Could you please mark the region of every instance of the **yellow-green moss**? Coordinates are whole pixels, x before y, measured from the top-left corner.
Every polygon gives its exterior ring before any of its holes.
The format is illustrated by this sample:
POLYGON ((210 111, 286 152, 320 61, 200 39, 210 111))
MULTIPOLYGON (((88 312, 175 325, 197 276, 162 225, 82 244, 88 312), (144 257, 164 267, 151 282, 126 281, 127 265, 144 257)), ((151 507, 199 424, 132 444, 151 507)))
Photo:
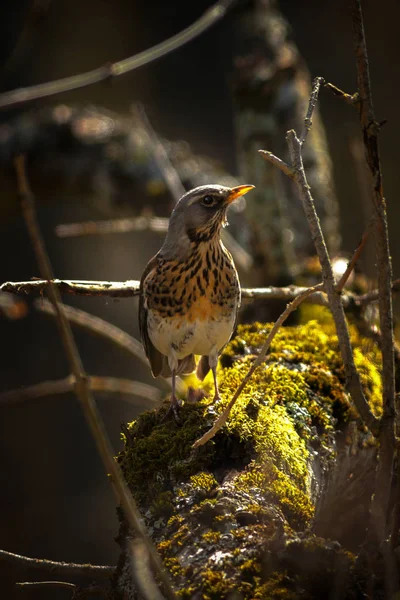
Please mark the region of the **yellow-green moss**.
POLYGON ((202 539, 207 542, 212 544, 216 544, 219 540, 221 536, 221 532, 217 531, 210 530, 208 531, 202 535, 202 539))
POLYGON ((218 484, 214 476, 211 473, 201 472, 190 477, 190 482, 195 489, 198 494, 205 497, 211 493, 213 489, 215 489, 218 485, 218 484))
MULTIPOLYGON (((200 499, 211 495, 218 485, 213 474, 214 469, 228 459, 233 447, 249 465, 247 471, 239 476, 238 485, 258 485, 276 497, 284 513, 293 518, 297 526, 308 523, 312 514, 308 477, 310 456, 306 445, 316 433, 323 444, 325 435, 354 413, 344 388, 344 372, 333 322, 325 308, 317 307, 324 325, 311 321, 296 327, 281 328, 273 341, 265 363, 258 368, 240 396, 225 427, 212 442, 193 453, 192 444, 212 423, 216 415, 222 412, 262 346, 272 325, 257 323, 239 326, 235 337, 224 350, 218 372, 222 401, 209 413, 210 400, 204 398, 196 405, 184 405, 181 410, 182 427, 171 421, 162 421, 163 411, 146 413, 129 425, 125 450, 119 458, 129 485, 139 502, 144 502, 157 514, 168 518, 171 514, 173 494, 179 494, 179 490, 172 491, 173 483, 188 482, 200 499), (261 464, 265 466, 262 472, 257 470, 261 464)), ((378 352, 370 347, 368 357, 363 354, 363 342, 355 329, 350 328, 355 359, 367 397, 375 414, 379 416, 381 408, 381 384, 378 352)), ((183 496, 187 493, 187 488, 181 488, 183 496)))
MULTIPOLYGON (((205 600, 219 599, 236 590, 244 600, 290 600, 298 597, 297 582, 283 571, 265 577, 261 557, 252 551, 255 544, 248 539, 258 540, 263 552, 276 534, 279 520, 288 536, 306 528, 312 520, 314 508, 311 498, 312 445, 317 441, 322 450, 319 459, 329 461, 334 455, 333 432, 355 414, 344 387, 345 378, 334 326, 329 312, 317 307, 323 324, 311 321, 296 327, 282 328, 275 337, 265 362, 258 368, 238 399, 226 424, 211 442, 193 451, 192 445, 212 424, 225 408, 261 348, 272 325, 257 323, 238 327, 237 335, 224 349, 218 370, 221 401, 214 406, 207 397, 195 404, 184 404, 180 411, 180 424, 163 418, 168 407, 168 400, 160 410, 143 414, 126 428, 124 438, 125 448, 118 458, 131 490, 140 505, 154 519, 165 519, 158 538, 158 549, 179 590, 178 597, 189 598, 199 591, 205 600), (226 560, 235 565, 235 577, 226 577, 225 563, 217 569, 202 565, 196 573, 196 587, 187 574, 188 565, 177 558, 189 542, 194 549, 205 543, 216 546, 216 552, 223 548, 224 536, 234 541, 226 560), (230 473, 229 485, 236 497, 234 508, 220 501, 230 499, 229 492, 222 484, 226 473, 230 473)), ((375 414, 381 415, 381 387, 379 352, 370 346, 366 357, 362 340, 355 329, 350 328, 354 355, 366 396, 375 414)), ((204 383, 205 390, 212 392, 212 378, 210 374, 204 383)), ((195 383, 192 375, 189 383, 195 383)))

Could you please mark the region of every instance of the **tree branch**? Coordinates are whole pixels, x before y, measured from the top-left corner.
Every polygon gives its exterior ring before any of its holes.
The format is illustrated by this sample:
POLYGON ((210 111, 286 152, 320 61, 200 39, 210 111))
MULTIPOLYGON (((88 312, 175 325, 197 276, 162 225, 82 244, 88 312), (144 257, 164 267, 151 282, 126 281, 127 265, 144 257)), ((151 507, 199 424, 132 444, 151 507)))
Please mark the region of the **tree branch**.
POLYGON ((193 40, 221 20, 232 7, 236 0, 221 0, 212 6, 196 21, 181 32, 143 52, 136 55, 114 63, 109 63, 90 71, 69 77, 0 94, 0 108, 5 108, 30 101, 81 88, 125 74, 155 61, 178 49, 193 40))
POLYGON ((72 600, 84 600, 88 597, 94 595, 100 595, 105 598, 109 597, 107 589, 97 585, 91 585, 87 587, 81 587, 73 583, 62 581, 38 581, 34 582, 17 582, 15 585, 22 590, 28 590, 32 588, 38 588, 42 587, 47 588, 63 588, 71 590, 73 593, 72 600))
POLYGON ((96 577, 110 577, 115 573, 116 567, 108 565, 93 565, 89 563, 82 564, 52 561, 47 559, 41 559, 29 557, 13 553, 0 549, 0 561, 12 564, 22 568, 30 569, 45 570, 53 574, 57 574, 96 577))
POLYGON ((358 105, 360 100, 358 94, 356 93, 352 95, 349 94, 345 92, 336 86, 330 83, 325 83, 324 86, 327 89, 332 92, 335 96, 340 98, 344 100, 347 104, 353 105, 358 105))
POLYGON ((73 374, 75 378, 75 391, 80 401, 83 412, 91 431, 107 474, 111 473, 111 480, 114 491, 118 500, 122 505, 126 519, 132 531, 142 539, 149 555, 150 564, 160 580, 167 598, 172 600, 176 598, 168 575, 156 550, 147 534, 135 502, 124 480, 119 466, 113 458, 113 452, 100 415, 89 387, 88 382, 69 323, 64 312, 59 289, 51 281, 54 277, 50 261, 45 248, 37 219, 33 195, 30 190, 26 176, 24 158, 20 155, 15 161, 18 187, 23 215, 29 232, 42 277, 47 280, 47 290, 56 312, 60 335, 73 374))
MULTIPOLYGON (((109 393, 141 397, 155 404, 159 403, 162 397, 160 390, 153 386, 137 381, 121 378, 93 376, 87 376, 87 382, 90 390, 100 393, 111 394, 109 393)), ((47 396, 63 394, 75 391, 76 381, 74 377, 70 375, 63 379, 42 382, 33 385, 7 391, 0 393, 0 404, 16 403, 43 397, 47 396)), ((137 406, 137 401, 127 398, 126 401, 137 406)))
POLYGON ((336 285, 330 260, 321 228, 305 173, 302 157, 302 145, 295 132, 292 130, 287 133, 287 138, 292 164, 296 171, 296 182, 310 229, 311 235, 314 242, 321 266, 324 283, 324 290, 327 294, 331 311, 334 319, 347 382, 347 386, 362 420, 374 435, 378 435, 378 421, 371 411, 363 391, 360 378, 355 365, 345 314, 341 299, 335 288, 336 285))
POLYGON ((395 386, 393 320, 392 297, 391 291, 392 272, 387 220, 386 203, 384 198, 378 137, 380 127, 375 118, 372 97, 367 50, 364 29, 361 0, 353 0, 353 26, 357 71, 358 90, 360 101, 359 105, 360 121, 362 129, 367 162, 372 176, 373 188, 372 200, 375 211, 376 251, 378 275, 379 309, 381 335, 383 396, 383 412, 381 424, 379 457, 375 490, 371 506, 371 521, 369 531, 369 539, 380 542, 386 538, 386 528, 394 459, 396 450, 395 429, 395 386))
POLYGON ((318 99, 320 88, 324 83, 324 79, 321 77, 316 77, 312 84, 312 88, 309 101, 309 104, 306 116, 304 120, 304 130, 300 140, 301 145, 304 145, 308 134, 312 126, 312 120, 318 99))

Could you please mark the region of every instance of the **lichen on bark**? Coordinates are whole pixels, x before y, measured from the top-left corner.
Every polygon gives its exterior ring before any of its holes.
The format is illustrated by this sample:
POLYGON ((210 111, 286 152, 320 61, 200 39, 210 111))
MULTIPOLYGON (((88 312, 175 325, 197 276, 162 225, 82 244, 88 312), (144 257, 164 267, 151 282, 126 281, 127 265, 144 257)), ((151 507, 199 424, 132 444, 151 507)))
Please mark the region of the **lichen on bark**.
MULTIPOLYGON (((145 413, 124 428, 124 448, 118 459, 130 488, 142 511, 146 524, 172 578, 178 597, 214 599, 293 598, 316 598, 332 585, 338 571, 332 571, 332 564, 341 569, 340 586, 349 586, 354 557, 339 544, 315 535, 316 525, 328 527, 321 500, 329 491, 333 473, 347 444, 370 449, 367 460, 374 459, 375 451, 372 438, 359 421, 345 390, 343 366, 332 321, 321 311, 322 324, 311 320, 300 326, 282 328, 274 339, 265 363, 258 368, 237 402, 225 427, 205 446, 193 450, 192 443, 205 432, 223 409, 259 351, 272 325, 259 323, 239 326, 236 335, 222 353, 218 372, 222 401, 215 406, 207 397, 195 404, 184 403, 180 412, 180 423, 163 419, 168 406, 167 401, 157 410, 145 413), (356 423, 357 437, 346 441, 346 432, 353 431, 356 423)), ((365 392, 375 413, 380 414, 381 385, 378 352, 372 347, 365 354, 362 338, 352 329, 352 341, 365 392)), ((205 391, 211 390, 211 381, 207 379, 204 384, 205 391)), ((195 376, 189 376, 187 384, 195 384, 195 376)))

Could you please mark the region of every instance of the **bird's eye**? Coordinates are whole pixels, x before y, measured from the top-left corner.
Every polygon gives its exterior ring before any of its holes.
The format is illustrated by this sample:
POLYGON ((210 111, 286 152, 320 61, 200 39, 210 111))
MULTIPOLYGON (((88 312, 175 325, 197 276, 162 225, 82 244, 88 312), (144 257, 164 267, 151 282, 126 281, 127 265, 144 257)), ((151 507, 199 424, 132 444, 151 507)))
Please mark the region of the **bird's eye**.
POLYGON ((212 206, 216 203, 216 199, 214 196, 210 195, 207 195, 202 198, 202 204, 208 207, 212 206))

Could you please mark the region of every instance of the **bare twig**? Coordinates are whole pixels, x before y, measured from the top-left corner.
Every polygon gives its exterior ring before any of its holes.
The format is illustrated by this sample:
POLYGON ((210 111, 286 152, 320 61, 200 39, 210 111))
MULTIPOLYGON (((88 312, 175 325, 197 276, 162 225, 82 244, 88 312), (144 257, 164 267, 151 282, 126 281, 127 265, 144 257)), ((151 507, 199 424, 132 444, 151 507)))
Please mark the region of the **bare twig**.
POLYGON ((276 156, 272 152, 265 150, 259 150, 260 155, 266 160, 272 164, 277 167, 286 175, 290 178, 294 180, 295 173, 291 166, 290 166, 284 161, 276 156))
POLYGON ((355 105, 359 104, 359 97, 357 93, 356 93, 352 95, 346 93, 336 86, 330 83, 326 83, 325 82, 324 87, 330 91, 336 96, 342 99, 347 103, 351 105, 355 105))
MULTIPOLYGON (((134 280, 125 282, 66 280, 52 279, 52 283, 57 286, 61 293, 71 295, 79 295, 97 297, 107 297, 122 298, 135 296, 139 295, 139 281, 134 280)), ((309 288, 292 285, 284 287, 277 287, 273 286, 262 288, 241 288, 242 299, 285 300, 289 302, 309 288)), ((8 292, 14 294, 35 294, 42 293, 48 284, 48 280, 35 279, 30 281, 12 282, 6 282, 0 285, 0 291, 8 292)), ((351 311, 354 306, 364 306, 378 299, 378 290, 372 290, 368 293, 359 296, 348 291, 340 293, 344 308, 351 311)), ((306 302, 322 305, 330 306, 325 293, 319 291, 306 298, 306 302)), ((393 281, 392 290, 396 292, 400 291, 400 279, 393 281)), ((345 275, 346 279, 350 273, 347 269, 338 284, 340 286, 345 275)), ((350 262, 353 268, 356 261, 352 259, 350 262)), ((78 320, 70 319, 78 324, 78 320)))
MULTIPOLYGON (((139 281, 116 282, 98 281, 65 280, 53 279, 52 282, 57 286, 61 293, 72 295, 103 296, 119 298, 135 296, 139 294, 139 281)), ((291 285, 286 287, 246 288, 242 288, 241 293, 243 299, 257 299, 262 298, 268 300, 292 300, 308 288, 291 285)), ((32 281, 14 282, 6 282, 0 285, 0 291, 5 291, 15 294, 33 294, 42 293, 45 289, 48 283, 46 280, 30 280, 32 281)), ((307 299, 314 303, 329 306, 326 297, 322 292, 316 292, 307 299)), ((344 303, 350 306, 356 297, 349 293, 343 295, 344 303)))
POLYGON ((68 91, 81 88, 125 74, 155 61, 180 48, 200 35, 222 19, 235 2, 235 0, 221 0, 212 6, 197 20, 193 24, 174 36, 136 55, 114 63, 109 63, 88 72, 61 79, 8 92, 0 95, 0 108, 3 108, 68 91))
POLYGON ((372 176, 373 186, 372 196, 375 215, 376 230, 376 251, 378 275, 379 305, 382 359, 383 407, 379 440, 380 444, 375 490, 371 506, 371 521, 368 535, 372 541, 381 542, 386 538, 387 517, 392 479, 393 464, 396 450, 395 429, 395 393, 393 315, 391 287, 392 273, 387 220, 386 203, 384 198, 378 137, 380 126, 375 119, 372 97, 368 60, 361 4, 361 0, 353 0, 353 25, 357 72, 358 90, 360 101, 359 110, 367 161, 372 176))
POLYGON ((252 364, 224 411, 217 419, 212 427, 200 438, 193 444, 194 449, 206 443, 215 436, 218 431, 223 427, 227 420, 233 407, 244 388, 247 384, 257 368, 261 365, 265 358, 269 348, 277 332, 287 318, 307 297, 316 292, 324 288, 322 283, 311 288, 307 288, 290 303, 275 323, 268 336, 257 358, 252 364))
POLYGON ((46 581, 24 582, 16 582, 16 586, 20 588, 24 589, 39 587, 45 587, 64 588, 72 590, 78 589, 77 585, 70 582, 58 581, 53 581, 46 581))
MULTIPOLYGON (((51 278, 51 283, 58 289, 61 294, 114 297, 119 298, 130 297, 139 295, 139 288, 140 282, 136 280, 122 282, 100 281, 89 281, 81 280, 77 281, 71 280, 63 280, 51 278)), ((42 293, 48 286, 50 280, 40 279, 34 279, 30 281, 18 282, 6 282, 0 286, 0 291, 20 294, 29 293, 42 293)))
POLYGON ((328 296, 331 311, 335 322, 339 345, 343 360, 348 388, 354 403, 362 419, 369 429, 377 436, 378 430, 378 421, 371 411, 363 391, 359 375, 355 366, 348 327, 341 299, 335 288, 335 282, 332 267, 319 221, 304 169, 301 148, 301 143, 295 132, 292 130, 287 133, 287 138, 292 164, 296 171, 295 181, 298 187, 299 192, 322 269, 322 274, 324 282, 324 290, 328 296))
POLYGON ((60 574, 72 576, 109 577, 113 575, 116 570, 114 566, 105 565, 79 564, 75 563, 59 562, 46 559, 41 559, 29 557, 13 553, 0 549, 0 561, 6 562, 21 568, 25 568, 41 570, 45 570, 53 574, 60 574))
POLYGON ((175 593, 160 558, 147 534, 135 502, 124 480, 120 469, 113 457, 113 451, 88 384, 87 378, 72 333, 70 325, 64 312, 59 289, 51 281, 54 277, 51 266, 40 231, 35 209, 34 200, 28 184, 25 171, 24 158, 21 156, 16 159, 15 163, 22 210, 42 276, 48 281, 47 291, 57 313, 57 320, 63 345, 76 381, 75 390, 81 404, 86 419, 96 443, 101 458, 107 473, 111 473, 111 479, 114 491, 118 500, 122 505, 126 519, 132 531, 142 539, 149 555, 150 564, 162 583, 165 595, 170 599, 175 599, 175 593))
POLYGON ((73 591, 73 600, 84 600, 90 596, 95 595, 99 596, 100 595, 105 598, 110 597, 107 589, 97 585, 92 584, 86 587, 81 587, 73 583, 62 581, 37 581, 35 582, 17 582, 15 585, 22 590, 28 590, 34 588, 64 588, 73 591))
POLYGON ((310 96, 308 110, 304 122, 304 130, 302 135, 300 139, 301 145, 304 145, 308 134, 312 126, 312 120, 318 99, 320 88, 324 83, 324 79, 321 77, 316 77, 312 84, 312 88, 310 96))
POLYGON ((166 233, 168 229, 169 219, 160 217, 149 217, 142 216, 138 217, 85 222, 79 223, 70 223, 58 225, 55 230, 58 237, 74 237, 115 233, 123 233, 135 231, 146 231, 146 230, 163 233, 166 233))
MULTIPOLYGON (((162 395, 158 388, 138 381, 134 381, 127 379, 110 377, 88 376, 87 381, 90 391, 107 394, 119 394, 125 396, 124 400, 131 404, 138 405, 137 401, 130 398, 130 396, 134 396, 142 398, 156 404, 160 402, 162 395)), ((40 383, 0 393, 0 404, 17 403, 42 397, 63 394, 75 391, 76 381, 72 374, 63 379, 40 382, 40 383)))

